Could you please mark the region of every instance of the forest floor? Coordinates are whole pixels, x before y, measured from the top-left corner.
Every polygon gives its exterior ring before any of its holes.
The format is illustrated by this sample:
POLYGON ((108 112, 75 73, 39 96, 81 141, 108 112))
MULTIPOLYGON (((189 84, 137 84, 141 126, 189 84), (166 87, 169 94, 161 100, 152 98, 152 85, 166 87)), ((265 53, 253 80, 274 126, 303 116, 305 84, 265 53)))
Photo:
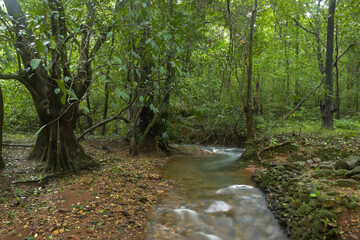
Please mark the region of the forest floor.
MULTIPOLYGON (((24 160, 31 148, 25 147, 13 147, 5 146, 3 154, 8 166, 0 172, 0 239, 114 239, 144 239, 145 232, 149 225, 154 207, 164 192, 171 187, 159 176, 159 170, 167 161, 167 157, 158 154, 144 155, 134 158, 129 156, 129 150, 120 143, 98 139, 82 142, 85 151, 94 158, 100 161, 101 165, 100 169, 91 171, 81 171, 80 174, 55 178, 42 175, 34 171, 38 163, 24 160)), ((15 143, 20 143, 17 139, 15 143)))

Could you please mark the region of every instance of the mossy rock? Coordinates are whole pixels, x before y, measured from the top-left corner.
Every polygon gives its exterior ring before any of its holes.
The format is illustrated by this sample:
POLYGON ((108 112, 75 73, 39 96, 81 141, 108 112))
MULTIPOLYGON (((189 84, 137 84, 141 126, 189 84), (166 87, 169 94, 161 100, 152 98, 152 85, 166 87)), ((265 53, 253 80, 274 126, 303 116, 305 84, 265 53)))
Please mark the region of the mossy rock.
POLYGON ((301 214, 308 214, 313 211, 313 208, 307 204, 303 203, 301 207, 299 207, 297 211, 301 214))
POLYGON ((357 174, 352 176, 350 177, 355 180, 360 181, 360 174, 357 174))
POLYGON ((350 177, 354 175, 360 174, 360 166, 356 167, 353 169, 347 172, 345 176, 348 177, 350 177))
POLYGON ((314 171, 312 174, 312 176, 316 178, 323 177, 327 177, 332 175, 332 171, 328 169, 321 169, 314 171))
POLYGON ((332 220, 337 220, 337 215, 334 213, 330 211, 325 209, 321 209, 318 214, 319 217, 323 219, 327 219, 331 221, 332 220))
POLYGON ((261 151, 259 155, 260 155, 261 158, 270 158, 276 153, 284 153, 293 152, 298 150, 298 146, 291 142, 287 142, 285 143, 273 146, 271 146, 261 151))
POLYGON ((339 169, 332 172, 336 175, 334 176, 345 176, 347 174, 348 170, 344 169, 339 169))
POLYGON ((335 183, 335 185, 345 187, 349 187, 359 185, 360 183, 359 181, 352 179, 338 179, 335 183))
POLYGON ((345 158, 349 156, 349 153, 345 152, 344 151, 340 149, 334 148, 328 147, 330 148, 324 148, 319 150, 313 154, 313 157, 318 157, 323 161, 335 160, 341 158, 345 158))
POLYGON ((241 154, 241 155, 238 160, 238 162, 241 166, 245 164, 245 163, 254 162, 259 163, 260 161, 259 157, 258 157, 256 149, 252 148, 253 147, 250 147, 246 148, 245 152, 241 154))
POLYGON ((348 162, 344 160, 337 160, 335 163, 334 168, 337 170, 344 170, 342 169, 349 170, 350 168, 350 166, 348 162))

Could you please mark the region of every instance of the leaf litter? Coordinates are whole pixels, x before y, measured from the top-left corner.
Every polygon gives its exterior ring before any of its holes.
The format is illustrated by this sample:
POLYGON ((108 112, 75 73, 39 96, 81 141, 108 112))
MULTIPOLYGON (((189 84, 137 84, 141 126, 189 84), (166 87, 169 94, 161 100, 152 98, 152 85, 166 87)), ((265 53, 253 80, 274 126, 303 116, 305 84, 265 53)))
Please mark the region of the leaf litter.
POLYGON ((153 209, 163 193, 171 187, 159 176, 160 168, 167 162, 168 158, 160 155, 142 155, 133 158, 128 155, 129 150, 116 142, 97 141, 87 141, 82 143, 86 152, 92 157, 99 160, 101 164, 101 169, 90 171, 82 171, 77 175, 65 176, 58 178, 51 178, 47 181, 33 181, 37 176, 40 180, 42 175, 36 176, 36 163, 22 159, 28 154, 29 149, 12 147, 4 149, 4 156, 7 162, 7 168, 0 173, 0 239, 143 239, 145 231, 150 223, 153 209), (16 180, 21 184, 13 184, 16 180))

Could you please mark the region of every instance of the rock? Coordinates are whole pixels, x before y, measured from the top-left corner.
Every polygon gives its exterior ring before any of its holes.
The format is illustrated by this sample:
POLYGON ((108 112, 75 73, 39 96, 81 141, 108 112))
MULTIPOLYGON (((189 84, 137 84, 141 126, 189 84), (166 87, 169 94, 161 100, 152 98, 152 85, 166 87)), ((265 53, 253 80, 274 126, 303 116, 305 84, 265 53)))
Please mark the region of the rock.
POLYGON ((358 156, 350 156, 344 160, 349 164, 350 169, 353 169, 359 166, 360 166, 360 157, 358 156))
POLYGON ((336 170, 343 169, 347 170, 350 169, 350 165, 344 160, 338 160, 337 162, 336 160, 334 167, 336 170))
POLYGON ((337 214, 341 213, 346 210, 346 208, 344 207, 338 207, 336 208, 332 211, 336 214, 337 214))
POLYGON ((338 179, 335 183, 335 185, 340 186, 347 187, 354 186, 360 184, 360 182, 356 180, 352 179, 338 179))
POLYGON ((313 162, 316 163, 320 163, 321 161, 321 159, 317 157, 313 159, 313 162))
POLYGON ((360 181, 360 174, 356 174, 356 175, 351 176, 351 178, 356 180, 359 181, 360 181))
POLYGON ((326 177, 331 176, 332 172, 331 170, 327 169, 321 169, 314 171, 312 174, 313 177, 317 178, 322 177, 326 177))
POLYGON ((319 217, 323 219, 327 219, 326 218, 331 221, 332 220, 337 220, 337 215, 334 213, 325 209, 321 209, 318 214, 319 217))
POLYGON ((322 162, 321 164, 320 162, 319 168, 322 169, 326 169, 333 170, 334 168, 332 162, 322 162))
POLYGON ((334 172, 336 176, 345 176, 347 174, 348 170, 344 169, 337 169, 339 170, 335 170, 334 172))
POLYGON ((358 166, 353 169, 347 172, 345 176, 348 177, 350 177, 354 175, 360 174, 360 166, 358 166))
POLYGON ((313 209, 307 204, 303 203, 301 207, 299 207, 297 211, 302 214, 307 214, 311 212, 312 212, 313 209))

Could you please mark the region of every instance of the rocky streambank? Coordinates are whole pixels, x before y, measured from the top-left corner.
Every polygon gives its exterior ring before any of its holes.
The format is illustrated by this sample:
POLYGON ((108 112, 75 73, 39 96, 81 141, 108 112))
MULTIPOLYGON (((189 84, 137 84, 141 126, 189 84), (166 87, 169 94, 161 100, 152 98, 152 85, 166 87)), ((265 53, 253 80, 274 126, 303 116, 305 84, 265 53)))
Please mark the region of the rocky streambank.
POLYGON ((258 156, 261 161, 262 167, 254 172, 252 178, 257 184, 259 188, 265 192, 269 207, 282 224, 286 229, 291 239, 302 239, 306 240, 311 239, 360 239, 360 157, 355 155, 343 154, 338 153, 333 156, 326 152, 334 152, 329 147, 329 151, 320 150, 315 154, 308 154, 299 158, 299 152, 304 151, 304 148, 289 144, 293 146, 284 150, 283 144, 279 147, 265 148, 265 151, 258 151, 258 156), (347 156, 340 159, 340 156, 347 156))

